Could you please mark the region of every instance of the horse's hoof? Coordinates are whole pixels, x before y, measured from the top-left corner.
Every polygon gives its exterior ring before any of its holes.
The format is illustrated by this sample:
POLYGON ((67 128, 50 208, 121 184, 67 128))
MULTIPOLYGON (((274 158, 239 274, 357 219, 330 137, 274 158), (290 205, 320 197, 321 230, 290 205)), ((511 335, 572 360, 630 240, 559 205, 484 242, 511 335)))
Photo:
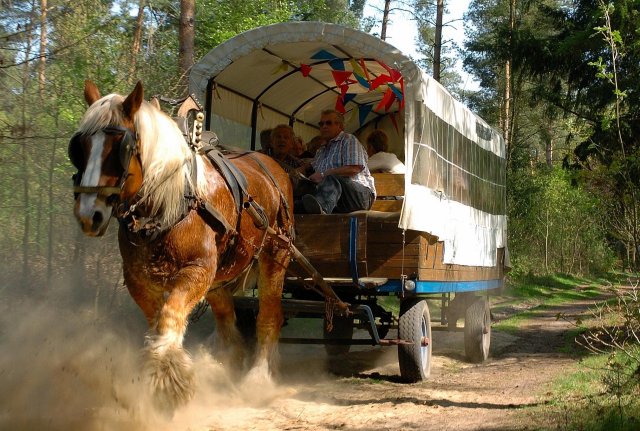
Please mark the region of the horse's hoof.
POLYGON ((191 359, 185 351, 177 349, 170 349, 161 354, 154 352, 150 352, 146 367, 152 391, 153 404, 159 412, 168 413, 172 414, 175 409, 186 404, 193 398, 195 390, 195 382, 193 369, 191 359))

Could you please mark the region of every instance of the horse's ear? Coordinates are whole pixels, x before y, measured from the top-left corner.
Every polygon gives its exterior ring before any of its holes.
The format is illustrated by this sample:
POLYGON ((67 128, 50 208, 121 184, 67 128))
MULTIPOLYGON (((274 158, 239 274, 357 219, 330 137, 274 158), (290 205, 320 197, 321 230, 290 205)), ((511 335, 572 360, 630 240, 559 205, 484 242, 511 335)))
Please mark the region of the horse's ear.
POLYGON ((128 95, 123 103, 123 107, 124 113, 128 118, 133 119, 133 117, 141 105, 143 101, 144 92, 143 87, 139 80, 134 89, 129 96, 128 95))
POLYGON ((85 80, 84 94, 85 100, 90 107, 95 101, 100 100, 101 96, 97 86, 93 82, 89 80, 85 80))
POLYGON ((158 98, 154 96, 149 100, 150 104, 156 108, 156 109, 161 110, 161 106, 158 98))

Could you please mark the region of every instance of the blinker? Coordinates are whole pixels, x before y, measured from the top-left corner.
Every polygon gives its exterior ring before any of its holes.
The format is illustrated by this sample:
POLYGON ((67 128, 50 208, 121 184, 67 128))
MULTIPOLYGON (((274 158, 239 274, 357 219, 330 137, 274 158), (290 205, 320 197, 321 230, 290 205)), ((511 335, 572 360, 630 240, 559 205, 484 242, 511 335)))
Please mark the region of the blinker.
POLYGON ((82 132, 75 133, 70 140, 68 150, 68 156, 74 167, 78 170, 72 177, 73 180, 75 199, 78 193, 99 193, 111 195, 117 195, 120 191, 123 184, 127 177, 130 164, 132 157, 137 153, 137 143, 134 134, 130 129, 120 126, 108 126, 102 129, 102 132, 108 135, 123 135, 120 140, 118 158, 123 171, 118 187, 103 187, 99 186, 93 187, 80 187, 83 172, 82 171, 85 163, 81 140, 82 132))

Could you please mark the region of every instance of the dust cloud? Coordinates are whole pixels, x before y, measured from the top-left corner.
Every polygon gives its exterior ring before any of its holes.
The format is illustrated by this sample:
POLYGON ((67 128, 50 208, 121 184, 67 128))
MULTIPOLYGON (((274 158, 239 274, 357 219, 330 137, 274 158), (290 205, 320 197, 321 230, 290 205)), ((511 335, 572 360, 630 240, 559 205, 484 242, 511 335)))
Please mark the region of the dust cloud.
MULTIPOLYGON (((82 430, 95 431, 198 430, 231 429, 249 424, 252 416, 265 414, 274 402, 295 397, 296 391, 291 384, 299 376, 307 382, 326 380, 329 375, 313 362, 325 354, 318 345, 304 351, 312 357, 296 357, 286 365, 289 378, 285 383, 276 384, 261 378, 259 371, 239 382, 233 379, 210 353, 206 337, 191 339, 188 346, 194 362, 197 386, 194 399, 171 416, 154 411, 141 369, 143 340, 146 326, 140 312, 132 305, 124 311, 136 315, 124 317, 121 312, 107 316, 96 316, 92 302, 72 301, 74 293, 70 287, 48 289, 51 294, 45 297, 40 294, 37 304, 24 295, 9 297, 7 288, 0 290, 0 350, 0 430, 82 430)), ((212 329, 213 319, 205 323, 212 329)))

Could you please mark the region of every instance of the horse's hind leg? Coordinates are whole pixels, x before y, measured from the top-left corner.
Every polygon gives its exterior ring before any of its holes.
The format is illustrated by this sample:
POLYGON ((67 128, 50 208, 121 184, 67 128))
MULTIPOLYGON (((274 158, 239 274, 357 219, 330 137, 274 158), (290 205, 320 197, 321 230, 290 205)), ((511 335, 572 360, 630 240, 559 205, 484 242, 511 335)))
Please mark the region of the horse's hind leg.
POLYGON ((289 255, 287 250, 275 250, 262 254, 259 259, 258 275, 259 312, 257 318, 257 326, 256 330, 257 342, 256 360, 253 372, 258 374, 265 371, 272 375, 277 372, 278 344, 280 333, 284 321, 282 310, 282 291, 289 255))
POLYGON ((216 358, 229 370, 241 371, 244 358, 245 358, 245 352, 243 346, 243 339, 236 325, 236 317, 235 313, 233 295, 231 291, 225 287, 211 289, 207 294, 206 298, 212 309, 216 323, 215 339, 214 343, 216 358))

